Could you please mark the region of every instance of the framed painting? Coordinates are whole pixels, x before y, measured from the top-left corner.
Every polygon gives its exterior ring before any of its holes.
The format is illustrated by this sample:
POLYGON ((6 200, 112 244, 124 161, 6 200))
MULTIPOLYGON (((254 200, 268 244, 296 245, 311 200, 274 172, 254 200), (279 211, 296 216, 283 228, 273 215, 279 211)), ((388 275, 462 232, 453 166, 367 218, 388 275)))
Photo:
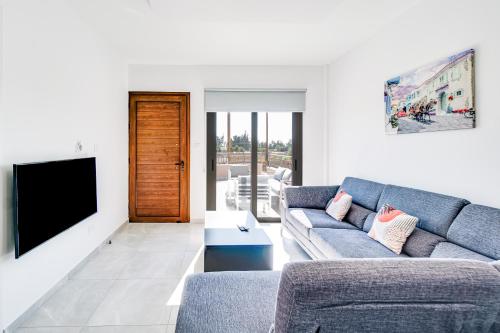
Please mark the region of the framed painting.
POLYGON ((470 49, 439 60, 386 81, 384 94, 385 102, 385 130, 387 134, 404 134, 447 130, 468 129, 475 127, 476 113, 474 98, 474 50, 470 49))

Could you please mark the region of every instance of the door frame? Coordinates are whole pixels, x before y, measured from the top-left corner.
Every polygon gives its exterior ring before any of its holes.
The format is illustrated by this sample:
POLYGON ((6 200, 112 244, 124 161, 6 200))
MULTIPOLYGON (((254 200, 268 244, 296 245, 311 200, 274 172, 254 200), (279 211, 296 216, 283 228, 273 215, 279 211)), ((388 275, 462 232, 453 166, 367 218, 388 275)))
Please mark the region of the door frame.
MULTIPOLYGON (((216 179, 217 163, 216 140, 217 112, 207 112, 206 115, 206 141, 207 145, 206 150, 207 154, 206 167, 206 210, 216 211, 216 201, 217 192, 216 179)), ((303 159, 302 153, 303 149, 303 116, 302 112, 292 112, 292 186, 298 186, 302 185, 303 159)), ((280 218, 258 217, 257 210, 257 169, 258 123, 258 112, 251 112, 251 186, 252 190, 251 197, 251 208, 250 210, 259 222, 280 222, 280 218)))
POLYGON ((190 222, 190 92, 162 92, 140 91, 129 91, 129 175, 129 222, 179 222, 186 223, 190 222), (139 96, 150 96, 154 102, 154 96, 178 96, 185 99, 185 132, 181 140, 181 145, 185 145, 184 168, 184 175, 180 185, 180 217, 144 217, 135 215, 135 211, 136 171, 136 117, 137 113, 136 106, 132 101, 139 96))

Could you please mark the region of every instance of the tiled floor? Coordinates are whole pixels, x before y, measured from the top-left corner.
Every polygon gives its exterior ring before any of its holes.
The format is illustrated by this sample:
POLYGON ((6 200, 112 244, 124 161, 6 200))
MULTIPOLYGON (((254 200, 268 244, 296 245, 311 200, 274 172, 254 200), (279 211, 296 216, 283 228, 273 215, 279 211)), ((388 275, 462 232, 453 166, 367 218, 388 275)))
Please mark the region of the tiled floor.
MULTIPOLYGON (((84 265, 31 316, 26 320, 16 332, 23 333, 140 333, 165 333, 174 332, 179 303, 185 278, 189 274, 202 271, 203 260, 202 256, 203 224, 127 224, 112 240, 112 244, 106 246, 96 254, 84 265)), ((280 270, 285 262, 310 259, 290 236, 280 237, 280 224, 261 224, 274 243, 274 270, 280 270)))

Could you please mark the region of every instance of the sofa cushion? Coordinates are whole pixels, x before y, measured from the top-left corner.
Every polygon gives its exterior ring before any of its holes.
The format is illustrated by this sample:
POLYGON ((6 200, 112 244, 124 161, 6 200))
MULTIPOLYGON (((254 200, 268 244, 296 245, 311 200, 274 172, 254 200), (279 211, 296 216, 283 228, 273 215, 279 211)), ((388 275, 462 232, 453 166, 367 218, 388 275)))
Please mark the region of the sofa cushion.
POLYGON ((368 234, 369 237, 379 242, 397 254, 401 253, 403 246, 408 238, 415 228, 419 218, 410 215, 389 205, 384 205, 377 214, 375 218, 372 226, 368 234))
POLYGON ((228 332, 250 333, 255 332, 267 332, 273 321, 280 276, 280 272, 259 271, 247 272, 228 272, 206 273, 191 275, 186 280, 176 326, 176 333, 228 332))
POLYGON ((500 259, 500 209, 484 206, 471 204, 463 208, 452 224, 447 235, 448 240, 469 249, 495 259, 500 259))
POLYGON ((499 332, 498 327, 491 328, 497 317, 500 305, 500 274, 488 264, 464 260, 447 260, 413 259, 409 260, 387 259, 345 259, 341 260, 313 261, 290 263, 284 266, 279 287, 274 325, 276 333, 291 332, 372 332, 422 332, 427 333, 464 332, 499 332))
POLYGON ((418 227, 439 235, 445 237, 452 222, 463 207, 469 203, 467 200, 450 196, 409 188, 391 185, 387 185, 384 189, 378 202, 377 209, 378 211, 383 205, 388 204, 411 215, 418 217, 419 219, 418 227))
POLYGON ((375 212, 371 212, 367 217, 363 226, 363 232, 364 230, 367 234, 368 233, 372 226, 377 213, 375 212))
POLYGON ((406 242, 403 247, 403 252, 412 257, 429 257, 437 245, 442 242, 446 241, 446 239, 442 237, 419 228, 415 228, 411 235, 407 238, 406 242))
POLYGON ((370 214, 374 212, 359 205, 353 203, 350 208, 343 221, 350 223, 357 227, 357 228, 362 229, 367 218, 370 214))
POLYGON ((319 260, 320 259, 327 259, 321 251, 317 249, 317 248, 309 239, 309 238, 303 235, 301 231, 300 233, 295 226, 291 224, 288 220, 284 220, 286 221, 282 224, 286 229, 294 238, 296 242, 300 245, 309 256, 313 259, 319 260))
POLYGON ((340 190, 335 196, 335 197, 330 200, 325 209, 326 213, 330 216, 339 221, 342 221, 349 210, 352 204, 352 197, 347 192, 340 190))
POLYGON ((281 182, 276 180, 277 179, 271 178, 268 181, 269 187, 271 191, 275 194, 279 194, 281 190, 281 182))
POLYGON ((291 170, 287 168, 285 168, 285 171, 281 180, 281 181, 286 182, 287 182, 291 181, 292 177, 292 170, 291 170))
POLYGON ((289 186, 284 188, 285 196, 285 206, 289 208, 305 208, 320 209, 324 210, 327 204, 332 197, 337 193, 339 186, 289 186))
POLYGON ((281 181, 286 170, 285 168, 279 167, 275 170, 273 177, 275 180, 280 181, 281 181))
POLYGON ((290 223, 302 234, 309 239, 309 231, 313 228, 332 228, 353 229, 357 228, 346 222, 342 222, 338 221, 326 214, 325 210, 313 209, 307 209, 293 208, 287 210, 287 218, 290 223))
POLYGON ((436 247, 432 253, 430 257, 433 258, 447 258, 468 259, 489 262, 493 261, 493 259, 459 246, 455 244, 448 242, 440 242, 436 247))
POLYGON ((397 255, 383 245, 372 239, 363 231, 357 230, 315 228, 315 229, 310 230, 310 240, 329 259, 338 258, 373 258, 396 257, 408 257, 404 254, 397 255))
POLYGON ((348 193, 353 197, 353 203, 360 205, 368 209, 376 210, 377 203, 383 190, 386 185, 375 182, 357 178, 351 177, 346 177, 342 183, 341 188, 348 193))

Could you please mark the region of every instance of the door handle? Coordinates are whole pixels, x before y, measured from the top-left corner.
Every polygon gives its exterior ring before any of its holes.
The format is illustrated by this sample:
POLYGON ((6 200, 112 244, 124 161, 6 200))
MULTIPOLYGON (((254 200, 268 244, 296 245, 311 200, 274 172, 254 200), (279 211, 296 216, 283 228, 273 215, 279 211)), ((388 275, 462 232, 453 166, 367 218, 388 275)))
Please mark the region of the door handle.
POLYGON ((177 163, 175 163, 176 166, 180 166, 182 171, 183 169, 184 171, 184 161, 183 160, 177 163))

